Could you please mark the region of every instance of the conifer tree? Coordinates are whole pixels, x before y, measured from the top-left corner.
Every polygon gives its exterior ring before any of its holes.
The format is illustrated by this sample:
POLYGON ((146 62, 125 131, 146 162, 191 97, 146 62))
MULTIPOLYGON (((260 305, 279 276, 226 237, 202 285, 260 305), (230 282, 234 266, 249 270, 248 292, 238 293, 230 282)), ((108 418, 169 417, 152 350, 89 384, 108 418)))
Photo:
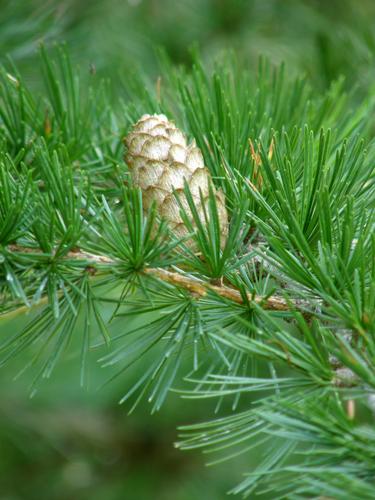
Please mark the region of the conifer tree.
POLYGON ((89 82, 79 76, 63 47, 52 57, 42 47, 40 61, 44 89, 38 92, 29 87, 15 67, 3 66, 0 75, 0 323, 3 333, 0 348, 2 366, 27 349, 34 390, 41 378, 48 378, 69 348, 73 335, 81 338, 81 381, 84 385, 89 356, 95 356, 103 366, 113 366, 125 385, 122 401, 130 411, 143 398, 148 399, 152 411, 160 410, 170 390, 179 390, 188 401, 215 398, 219 413, 222 401, 231 398, 232 412, 207 416, 206 422, 182 427, 176 446, 184 450, 199 449, 213 453, 213 461, 229 459, 240 453, 259 453, 259 462, 232 491, 245 496, 271 492, 273 498, 373 498, 375 459, 375 247, 374 216, 375 184, 373 130, 374 93, 371 89, 360 103, 357 94, 344 92, 342 80, 332 84, 327 92, 318 92, 305 78, 290 78, 284 67, 274 68, 263 59, 257 68, 240 66, 232 55, 218 59, 209 71, 196 55, 192 69, 177 69, 162 57, 158 82, 130 79, 122 100, 112 101, 109 86, 91 74, 89 82), (145 368, 135 384, 127 384, 127 371, 137 363, 145 368), (14 317, 21 314, 29 318, 21 331, 14 328, 14 317), (122 335, 112 336, 113 324, 121 324, 122 335), (139 124, 145 114, 153 125, 143 128, 139 124))

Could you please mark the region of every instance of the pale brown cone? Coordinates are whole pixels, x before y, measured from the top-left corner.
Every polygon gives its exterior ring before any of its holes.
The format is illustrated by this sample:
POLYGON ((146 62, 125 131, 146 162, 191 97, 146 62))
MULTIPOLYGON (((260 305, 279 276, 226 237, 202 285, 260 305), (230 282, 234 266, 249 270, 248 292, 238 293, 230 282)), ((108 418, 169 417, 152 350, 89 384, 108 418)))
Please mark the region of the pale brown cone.
MULTIPOLYGON (((164 115, 146 115, 142 116, 125 139, 127 150, 125 160, 130 169, 134 184, 142 189, 144 210, 148 210, 154 199, 158 208, 160 216, 168 222, 170 227, 178 237, 184 237, 188 232, 181 217, 178 203, 173 193, 177 193, 187 213, 190 213, 183 189, 185 179, 188 184, 200 218, 204 223, 204 218, 199 189, 201 190, 204 204, 208 203, 209 195, 210 173, 205 166, 202 154, 194 141, 188 145, 184 134, 164 115)), ((225 199, 221 190, 214 190, 221 229, 221 245, 225 245, 228 229, 228 217, 225 205, 225 199)))

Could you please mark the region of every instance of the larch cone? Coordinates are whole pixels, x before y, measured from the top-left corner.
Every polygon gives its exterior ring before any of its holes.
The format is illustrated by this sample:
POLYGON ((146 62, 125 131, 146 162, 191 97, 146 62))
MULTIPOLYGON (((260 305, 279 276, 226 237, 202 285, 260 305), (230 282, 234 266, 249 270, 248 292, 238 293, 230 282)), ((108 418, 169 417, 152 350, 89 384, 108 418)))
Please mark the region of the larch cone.
MULTIPOLYGON (((144 209, 146 213, 155 200, 160 216, 166 220, 171 230, 179 237, 187 236, 188 231, 180 214, 180 208, 174 194, 176 192, 187 214, 191 213, 183 191, 185 179, 189 187, 200 219, 204 224, 203 206, 209 203, 209 186, 212 182, 210 173, 205 165, 201 151, 196 145, 194 141, 188 145, 185 134, 179 129, 164 115, 153 115, 145 114, 139 119, 125 139, 127 149, 125 160, 130 169, 134 185, 141 188, 144 209), (200 195, 200 189, 202 194, 203 204, 200 195)), ((228 218, 223 191, 212 188, 215 196, 221 231, 221 246, 224 246, 228 231, 228 218)), ((193 242, 186 242, 190 247, 194 247, 193 242)))

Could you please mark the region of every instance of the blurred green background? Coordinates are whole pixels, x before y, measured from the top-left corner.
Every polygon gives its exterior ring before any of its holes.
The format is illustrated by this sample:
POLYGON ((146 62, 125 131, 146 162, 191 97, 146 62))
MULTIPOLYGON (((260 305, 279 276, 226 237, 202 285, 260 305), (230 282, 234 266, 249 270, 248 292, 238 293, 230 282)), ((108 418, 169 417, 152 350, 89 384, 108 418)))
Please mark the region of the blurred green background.
POLYGON ((198 45, 205 60, 209 62, 215 54, 229 47, 250 63, 256 64, 259 54, 265 55, 276 63, 286 61, 290 71, 303 71, 319 86, 324 88, 333 80, 344 74, 349 85, 370 83, 374 75, 375 33, 375 2, 368 0, 157 0, 88 0, 42 1, 2 0, 0 18, 1 57, 11 56, 25 70, 28 66, 30 78, 39 79, 32 60, 39 42, 66 41, 77 62, 84 68, 95 68, 100 74, 118 79, 139 68, 151 75, 157 71, 155 49, 163 47, 173 62, 189 64, 191 45, 198 45))
MULTIPOLYGON (((39 371, 29 364, 40 348, 30 349, 2 369, 0 417, 0 500, 80 499, 95 500, 139 499, 186 500, 203 498, 209 500, 225 498, 225 494, 241 477, 241 472, 257 462, 257 457, 246 457, 214 467, 205 467, 204 457, 198 453, 181 452, 172 447, 177 438, 176 426, 206 420, 208 415, 214 415, 216 402, 194 402, 182 399, 176 394, 172 394, 160 412, 151 416, 148 402, 143 400, 132 414, 128 414, 129 404, 121 406, 117 403, 127 390, 144 373, 142 364, 105 384, 118 370, 101 369, 96 360, 106 353, 106 347, 96 347, 89 362, 87 378, 84 389, 80 385, 80 356, 82 332, 78 325, 67 354, 54 372, 52 378, 34 383, 39 371)), ((0 322, 0 336, 3 340, 8 333, 20 330, 40 310, 36 308, 26 315, 12 313, 0 322)), ((123 332, 123 318, 118 318, 111 323, 111 333, 115 336, 123 332)), ((104 306, 101 312, 107 321, 113 311, 113 306, 104 306)), ((223 408, 230 412, 230 403, 223 408)), ((191 363, 187 363, 186 372, 191 368, 191 363)), ((140 321, 134 319, 131 328, 140 321)))
MULTIPOLYGON (((1 0, 0 5, 0 57, 3 62, 10 56, 31 84, 38 85, 40 74, 35 62, 37 46, 42 41, 48 44, 66 41, 73 58, 83 73, 93 72, 110 79, 115 93, 121 93, 121 81, 139 70, 154 79, 158 78, 157 51, 162 46, 174 64, 191 64, 191 47, 198 46, 206 63, 210 64, 213 56, 230 47, 240 59, 255 67, 260 54, 266 55, 273 63, 286 62, 291 73, 303 72, 322 91, 334 80, 344 76, 348 88, 355 86, 364 90, 371 85, 375 75, 375 2, 371 0, 123 0, 38 1, 1 0)), ((173 449, 177 425, 207 419, 215 406, 209 403, 189 402, 172 395, 160 413, 151 417, 146 403, 141 404, 133 415, 127 416, 126 407, 117 404, 124 391, 124 381, 121 377, 101 389, 96 390, 108 376, 95 361, 90 366, 90 387, 82 389, 79 384, 79 345, 49 380, 40 385, 37 393, 30 399, 30 375, 27 371, 14 381, 15 374, 30 361, 26 355, 1 370, 0 441, 0 500, 36 499, 91 499, 98 500, 137 499, 180 500, 201 499, 210 500, 225 498, 225 493, 240 477, 241 473, 257 461, 257 457, 247 456, 210 468, 204 468, 204 457, 196 453, 181 453, 173 449)), ((0 321, 0 337, 4 338, 9 330, 19 327, 26 319, 21 317, 10 322, 0 321)), ((129 376, 138 377, 136 371, 129 376)))

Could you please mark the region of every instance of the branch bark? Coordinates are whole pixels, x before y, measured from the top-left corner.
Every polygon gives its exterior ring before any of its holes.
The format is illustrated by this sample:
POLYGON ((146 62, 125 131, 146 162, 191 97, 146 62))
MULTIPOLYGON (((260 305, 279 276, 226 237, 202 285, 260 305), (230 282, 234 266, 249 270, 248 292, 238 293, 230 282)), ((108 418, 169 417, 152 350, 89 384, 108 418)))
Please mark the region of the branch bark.
MULTIPOLYGON (((224 298, 240 304, 244 303, 242 295, 238 290, 224 285, 218 286, 204 281, 178 272, 174 272, 161 268, 144 268, 143 273, 149 275, 179 287, 184 288, 193 294, 198 297, 202 297, 206 296, 209 290, 224 298)), ((247 297, 249 301, 262 306, 265 310, 284 311, 289 311, 292 309, 297 309, 302 311, 304 315, 311 315, 303 307, 307 307, 308 303, 304 301, 300 300, 289 301, 280 296, 274 295, 266 298, 262 296, 247 293, 247 297)))
MULTIPOLYGON (((231 287, 224 285, 219 286, 184 273, 182 271, 173 271, 158 267, 154 268, 144 268, 141 272, 146 275, 184 289, 188 291, 198 298, 206 296, 209 291, 213 292, 219 296, 239 304, 244 304, 243 297, 239 291, 231 287)), ((259 304, 263 309, 284 312, 292 310, 299 310, 306 317, 311 316, 311 312, 307 311, 309 303, 303 300, 287 300, 281 296, 275 295, 268 297, 247 293, 247 298, 250 303, 259 304)), ((103 264, 116 264, 117 261, 106 256, 98 255, 87 252, 78 249, 75 251, 70 251, 65 258, 67 260, 77 260, 84 261, 89 266, 94 268, 98 265, 103 264)), ((7 247, 11 252, 23 254, 36 254, 40 253, 35 249, 27 247, 22 247, 18 245, 10 245, 7 247)))
MULTIPOLYGON (((218 286, 200 279, 183 273, 183 271, 172 271, 158 267, 156 268, 144 268, 141 272, 146 275, 181 288, 186 290, 199 299, 205 297, 210 290, 219 296, 239 304, 245 303, 242 296, 238 290, 224 285, 218 286)), ((305 300, 287 300, 281 296, 275 295, 269 297, 265 297, 248 293, 247 296, 248 301, 257 304, 265 310, 282 311, 298 310, 307 318, 313 315, 308 309, 309 302, 305 300)), ((115 259, 105 256, 94 254, 77 249, 76 251, 70 251, 65 258, 67 260, 75 260, 84 262, 89 267, 95 269, 99 265, 114 265, 118 263, 115 259)), ((358 382, 358 378, 349 368, 333 365, 335 376, 332 381, 336 387, 354 387, 358 382)), ((32 248, 23 247, 16 245, 10 245, 6 248, 12 252, 23 254, 41 253, 32 248)), ((9 317, 20 312, 27 312, 30 308, 23 305, 16 309, 0 315, 0 317, 9 317)), ((38 304, 47 302, 46 296, 38 304)))

